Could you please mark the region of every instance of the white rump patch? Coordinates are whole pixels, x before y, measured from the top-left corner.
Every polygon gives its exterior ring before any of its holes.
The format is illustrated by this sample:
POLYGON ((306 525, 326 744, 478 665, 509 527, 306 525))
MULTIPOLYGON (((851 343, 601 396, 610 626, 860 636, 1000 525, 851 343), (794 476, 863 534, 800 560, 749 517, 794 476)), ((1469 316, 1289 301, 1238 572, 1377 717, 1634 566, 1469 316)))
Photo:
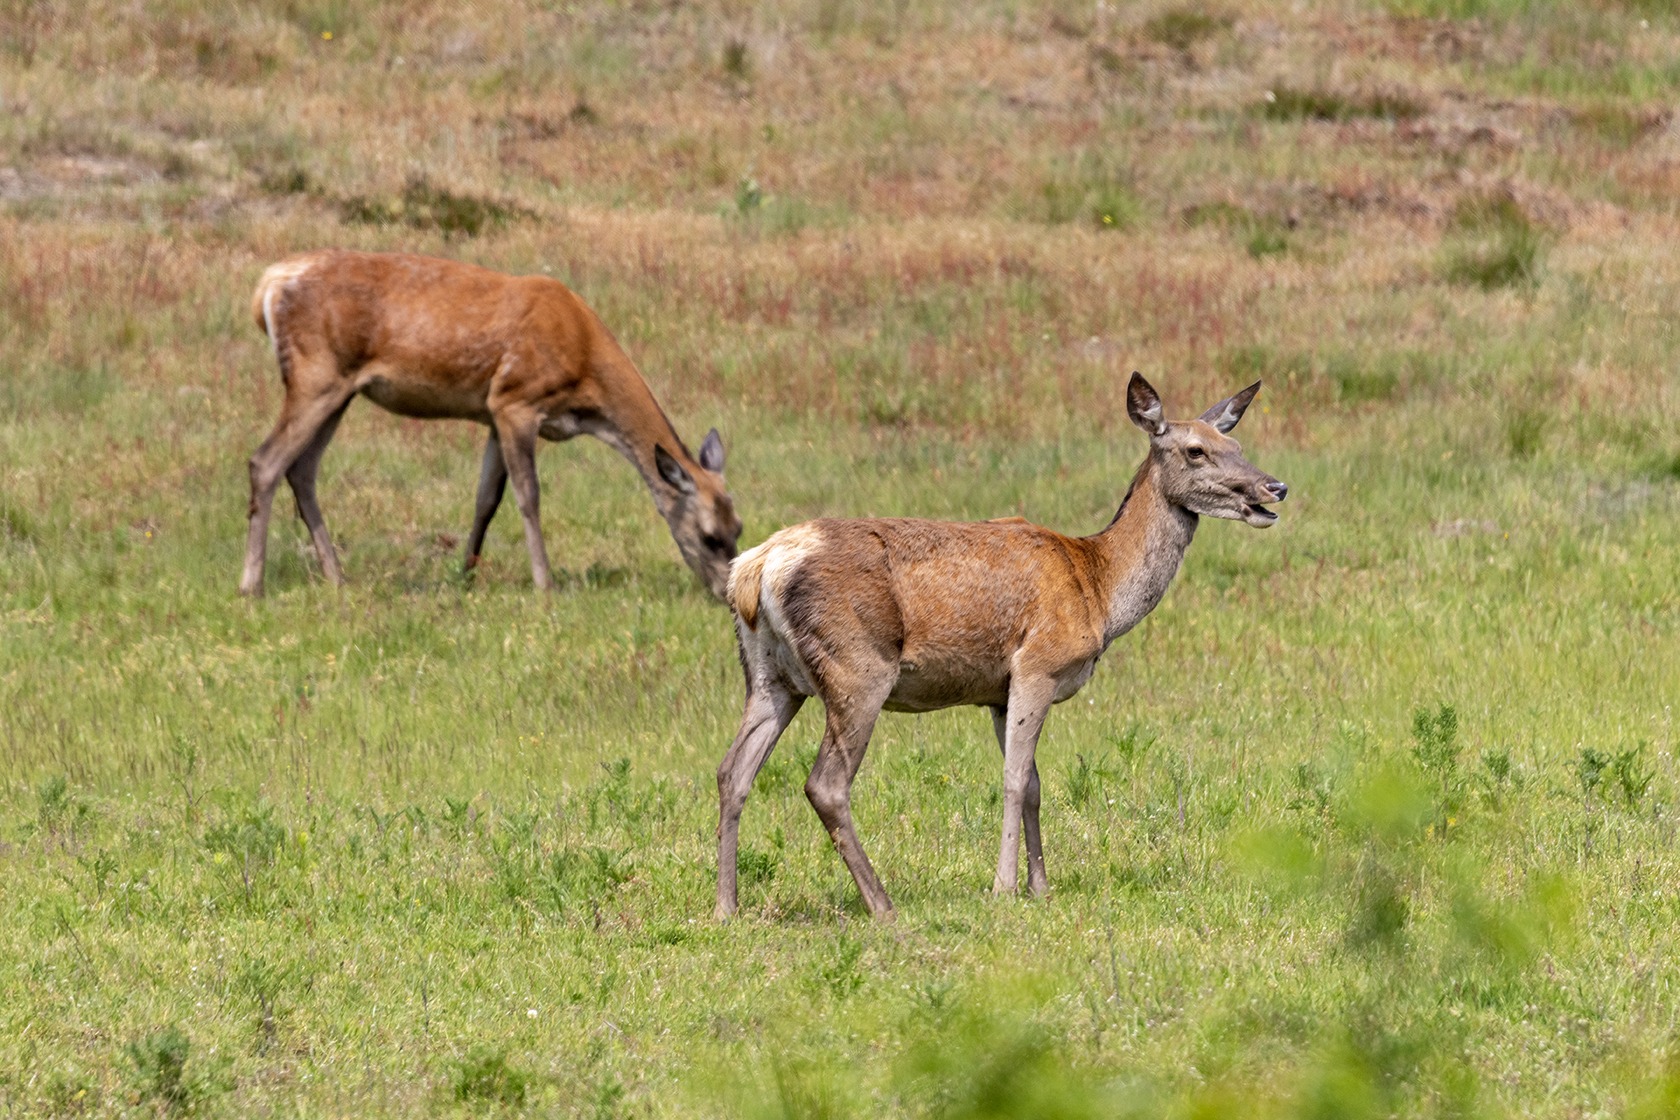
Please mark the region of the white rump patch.
POLYGON ((822 544, 822 533, 813 523, 803 523, 778 532, 757 548, 767 551, 761 578, 761 601, 766 598, 773 600, 778 599, 782 580, 822 544))
POLYGON ((283 289, 308 271, 315 263, 311 257, 288 259, 271 266, 264 272, 259 282, 259 287, 262 292, 262 304, 265 327, 275 351, 277 361, 281 360, 279 339, 277 335, 274 310, 276 299, 283 289))
POLYGON ((758 643, 761 651, 777 663, 801 693, 808 696, 817 694, 810 675, 801 662, 790 639, 788 623, 780 599, 784 582, 823 542, 822 534, 812 523, 806 523, 783 530, 741 558, 763 550, 765 558, 760 580, 758 643))

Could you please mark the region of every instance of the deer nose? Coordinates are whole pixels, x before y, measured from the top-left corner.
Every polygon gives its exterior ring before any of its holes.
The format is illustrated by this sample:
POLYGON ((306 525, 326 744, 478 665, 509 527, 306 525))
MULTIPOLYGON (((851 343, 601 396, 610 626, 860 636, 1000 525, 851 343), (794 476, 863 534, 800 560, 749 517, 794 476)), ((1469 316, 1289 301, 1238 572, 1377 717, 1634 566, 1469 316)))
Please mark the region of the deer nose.
POLYGON ((1284 482, 1273 480, 1266 486, 1272 495, 1272 501, 1282 501, 1287 497, 1288 487, 1284 482))

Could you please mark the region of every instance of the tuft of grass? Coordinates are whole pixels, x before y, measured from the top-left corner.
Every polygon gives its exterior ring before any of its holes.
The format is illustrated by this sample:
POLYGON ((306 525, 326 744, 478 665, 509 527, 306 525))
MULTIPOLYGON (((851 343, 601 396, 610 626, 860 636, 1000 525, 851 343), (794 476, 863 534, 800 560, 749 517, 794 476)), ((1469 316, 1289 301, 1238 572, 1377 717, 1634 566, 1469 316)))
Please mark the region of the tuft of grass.
POLYGON ((1113 768, 1102 755, 1094 762, 1088 761, 1084 753, 1076 753, 1075 764, 1068 770, 1066 788, 1069 803, 1076 808, 1084 808, 1091 803, 1093 798, 1103 798, 1105 787, 1117 777, 1113 768))
POLYGON ((1267 224, 1260 224, 1251 229, 1244 243, 1245 249, 1250 257, 1258 259, 1287 252, 1289 245, 1288 237, 1280 227, 1267 224))
POLYGON ((511 1064, 502 1050, 482 1046, 474 1049, 457 1063, 451 1083, 452 1094, 456 1100, 464 1102, 484 1102, 518 1107, 525 1103, 533 1078, 511 1064))
POLYGON ((275 820, 272 807, 264 806, 248 810, 207 830, 203 842, 206 850, 232 857, 237 861, 264 865, 271 862, 285 842, 286 834, 284 826, 275 820))
POLYGON ((1580 747, 1578 753, 1575 768, 1575 775, 1582 791, 1583 801, 1590 812, 1593 795, 1601 784, 1605 773, 1613 765, 1614 757, 1608 753, 1592 747, 1580 747))
POLYGON ((36 530, 35 521, 22 506, 0 495, 0 538, 11 542, 28 543, 34 541, 36 530))
POLYGON ((53 774, 43 779, 36 788, 37 806, 37 821, 41 829, 49 833, 56 832, 73 819, 79 806, 70 791, 67 778, 61 774, 53 774))
POLYGON ((573 105, 566 115, 566 120, 573 125, 588 127, 599 124, 602 118, 600 113, 589 99, 584 91, 579 90, 573 105))
POLYGON ((851 936, 841 936, 816 970, 816 978, 822 987, 832 994, 836 999, 844 999, 853 995, 864 985, 867 977, 862 965, 866 944, 862 938, 851 936))
POLYGON ((319 189, 306 169, 296 165, 291 166, 264 172, 259 177, 259 185, 264 193, 277 196, 314 194, 319 189))
POLYGON ((1180 6, 1166 10, 1146 21, 1142 29, 1146 38, 1181 51, 1189 51, 1198 44, 1230 29, 1235 23, 1234 17, 1228 13, 1197 6, 1180 6))
POLYGON ((1042 219, 1050 225, 1084 223, 1097 230, 1112 231, 1131 230, 1141 221, 1144 209, 1142 201, 1131 184, 1129 174, 1110 167, 1105 159, 1087 156, 1076 161, 1061 173, 1045 180, 1040 189, 1042 219))
POLYGON ((1539 407, 1526 406, 1510 409, 1502 418, 1502 428, 1507 449, 1511 457, 1518 460, 1531 458, 1537 454, 1542 446, 1546 432, 1550 425, 1551 417, 1549 412, 1539 407))
POLYGON ((1394 396, 1399 386, 1399 372, 1392 363, 1371 363, 1352 355, 1336 354, 1326 360, 1325 371, 1335 387, 1337 400, 1347 403, 1361 403, 1387 400, 1394 396))
POLYGON ((1213 225, 1232 231, 1240 238, 1245 250, 1251 258, 1258 259, 1287 252, 1290 245, 1288 223, 1274 215, 1260 212, 1221 200, 1188 206, 1182 213, 1183 221, 1192 228, 1204 225, 1213 225))
POLYGON ((1617 753, 1610 765, 1611 772, 1626 807, 1630 810, 1637 810, 1647 794, 1655 777, 1655 769, 1646 762, 1646 744, 1642 743, 1617 753))
MULTIPOLYGON (((1668 453, 1660 453, 1650 460, 1648 469, 1650 474, 1659 479, 1680 481, 1680 450, 1668 453)), ((0 516, 4 516, 4 507, 0 507, 0 516)))
POLYGON ((503 228, 513 221, 530 216, 528 211, 519 206, 478 196, 455 192, 436 185, 423 176, 410 177, 397 198, 352 195, 340 199, 338 207, 341 218, 347 223, 380 226, 400 224, 416 230, 435 230, 447 236, 476 237, 483 233, 503 228))
POLYGON ((721 67, 724 74, 731 79, 741 82, 750 81, 752 74, 751 57, 747 43, 739 38, 731 38, 725 44, 721 53, 721 67))
POLYGON ((759 210, 764 200, 764 191, 755 177, 747 173, 737 181, 735 196, 736 213, 744 217, 753 214, 759 210))
POLYGON ((1321 88, 1304 88, 1281 84, 1267 91, 1257 108, 1259 115, 1272 120, 1288 121, 1311 120, 1337 122, 1359 119, 1377 119, 1393 121, 1413 120, 1426 112, 1425 103, 1408 94, 1391 91, 1347 93, 1321 88))
POLYGON ((168 1115, 191 1113, 220 1087, 196 1068, 188 1069, 193 1047, 188 1037, 178 1026, 170 1026, 150 1033, 127 1044, 123 1049, 131 1064, 136 1094, 141 1102, 153 1105, 158 1112, 168 1115))
POLYGON ((1462 746, 1459 740, 1459 717, 1456 708, 1448 704, 1441 704, 1434 712, 1424 709, 1414 710, 1412 725, 1412 756, 1424 773, 1435 785, 1436 806, 1434 826, 1439 837, 1448 835, 1454 821, 1454 815, 1461 805, 1464 785, 1459 763, 1462 746))
POLYGON ((1538 284, 1546 246, 1541 230, 1512 198, 1505 195, 1485 195, 1464 199, 1456 206, 1449 224, 1449 234, 1443 248, 1443 275, 1449 282, 1480 287, 1487 290, 1538 284))
POLYGON ((342 41, 353 32, 360 29, 359 11, 362 6, 350 0, 284 0, 277 6, 281 17, 294 24, 312 41, 342 41))

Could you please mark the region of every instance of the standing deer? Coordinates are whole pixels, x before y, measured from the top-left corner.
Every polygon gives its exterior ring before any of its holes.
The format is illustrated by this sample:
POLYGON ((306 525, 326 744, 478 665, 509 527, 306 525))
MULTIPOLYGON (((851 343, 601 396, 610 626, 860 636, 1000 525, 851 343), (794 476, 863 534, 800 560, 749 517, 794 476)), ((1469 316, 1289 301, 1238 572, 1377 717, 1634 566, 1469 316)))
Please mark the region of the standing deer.
POLYGON ((1150 448, 1113 521, 1093 537, 1073 538, 1013 518, 974 524, 905 519, 816 520, 780 531, 733 563, 728 586, 746 682, 745 709, 739 731, 718 769, 720 804, 717 916, 725 919, 737 910, 737 852, 740 816, 754 778, 806 698, 821 697, 827 724, 805 791, 875 918, 890 919, 894 910, 859 841, 850 812, 851 787, 881 709, 922 712, 960 705, 989 707, 1004 762, 1004 819, 994 892, 1014 893, 1024 824, 1030 890, 1041 895, 1048 889, 1039 829, 1040 782, 1033 754, 1050 705, 1069 699, 1087 682, 1106 647, 1147 615, 1166 593, 1203 514, 1266 528, 1278 519, 1265 505, 1285 499, 1287 486, 1250 465, 1229 433, 1261 387, 1258 382, 1189 421, 1168 422, 1155 389, 1134 372, 1127 390, 1127 415, 1149 435, 1150 448))
POLYGON ((725 451, 716 429, 708 433, 695 460, 687 450, 634 365, 593 311, 560 281, 540 276, 510 276, 463 263, 417 256, 328 250, 291 257, 266 269, 253 296, 253 316, 273 343, 286 393, 277 426, 250 459, 249 532, 240 592, 261 595, 272 498, 282 475, 290 484, 326 579, 340 585, 344 578, 315 496, 316 470, 343 414, 358 393, 399 416, 475 420, 489 427, 464 567, 476 567, 485 535, 511 477, 537 588, 554 587, 541 532, 534 452, 537 439, 564 440, 582 434, 595 436, 624 455, 639 470, 686 563, 720 599, 741 528, 722 478, 725 451))

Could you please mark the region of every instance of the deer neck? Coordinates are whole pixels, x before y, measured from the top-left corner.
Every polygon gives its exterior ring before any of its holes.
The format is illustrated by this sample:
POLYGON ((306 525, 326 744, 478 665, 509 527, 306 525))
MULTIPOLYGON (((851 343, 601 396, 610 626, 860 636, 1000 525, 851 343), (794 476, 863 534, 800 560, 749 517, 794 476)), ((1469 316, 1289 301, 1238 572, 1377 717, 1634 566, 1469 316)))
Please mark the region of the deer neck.
POLYGON ((659 445, 685 465, 690 458, 685 446, 639 373, 626 363, 603 374, 602 406, 581 428, 620 453, 640 474, 661 516, 667 517, 676 500, 670 486, 658 475, 654 448, 659 445))
POLYGON ((1198 524, 1198 515, 1170 501, 1160 492, 1153 457, 1145 459, 1112 523, 1096 537, 1106 577, 1101 581, 1106 600, 1105 645, 1131 629, 1158 604, 1177 572, 1198 524))

